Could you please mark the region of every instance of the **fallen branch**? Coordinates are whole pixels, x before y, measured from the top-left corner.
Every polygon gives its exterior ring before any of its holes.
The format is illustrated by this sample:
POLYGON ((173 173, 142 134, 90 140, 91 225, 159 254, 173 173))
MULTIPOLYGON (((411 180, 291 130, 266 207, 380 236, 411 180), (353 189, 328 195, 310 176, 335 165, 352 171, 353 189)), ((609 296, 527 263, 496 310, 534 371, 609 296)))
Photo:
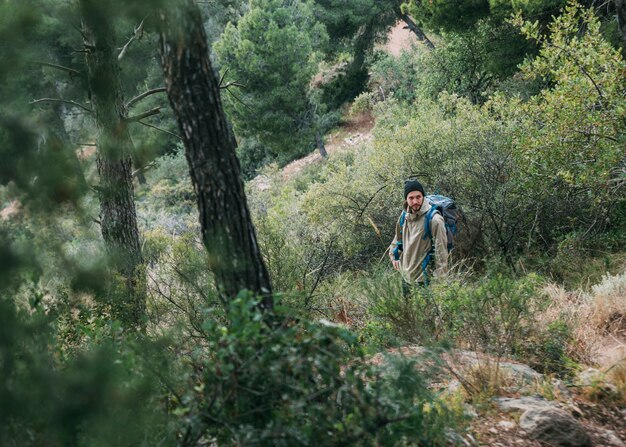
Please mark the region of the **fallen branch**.
POLYGON ((222 89, 227 89, 232 86, 240 87, 244 88, 246 86, 242 84, 241 84, 236 81, 232 81, 220 86, 219 88, 222 89))
POLYGON ((424 43, 429 50, 433 50, 436 48, 432 42, 426 35, 421 28, 419 28, 415 22, 406 14, 400 13, 399 15, 400 19, 404 21, 406 25, 403 29, 408 29, 415 34, 415 35, 420 42, 424 43))

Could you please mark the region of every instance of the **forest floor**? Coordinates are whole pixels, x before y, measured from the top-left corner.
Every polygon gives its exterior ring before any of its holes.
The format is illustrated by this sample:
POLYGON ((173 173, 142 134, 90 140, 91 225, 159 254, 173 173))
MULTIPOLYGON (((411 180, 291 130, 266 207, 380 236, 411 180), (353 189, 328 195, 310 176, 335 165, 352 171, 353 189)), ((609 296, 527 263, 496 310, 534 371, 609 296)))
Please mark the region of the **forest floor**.
MULTIPOLYGON (((527 365, 505 358, 497 359, 489 355, 459 350, 453 350, 440 356, 447 368, 430 372, 431 387, 443 395, 449 392, 467 394, 458 378, 463 378, 470 388, 479 387, 483 390, 473 398, 464 398, 464 413, 472 415, 468 425, 457 432, 462 439, 462 445, 469 447, 483 446, 488 447, 544 447, 550 445, 534 439, 519 425, 523 410, 504 410, 497 401, 527 399, 528 402, 537 400, 545 405, 563 410, 571 415, 589 437, 593 446, 626 447, 626 408, 623 401, 600 384, 585 386, 579 380, 582 374, 572 378, 570 382, 556 380, 552 376, 533 373, 537 377, 531 380, 524 378, 529 372, 511 374, 513 369, 510 365, 518 366, 520 371, 532 371, 527 365), (494 379, 494 373, 499 367, 498 382, 487 384, 480 381, 494 379), (454 370, 454 377, 448 372, 454 370)), ((390 357, 399 356, 416 361, 418 371, 427 370, 432 363, 431 357, 423 357, 427 349, 414 345, 407 345, 399 348, 391 348, 372 356, 367 362, 383 367, 390 357)))

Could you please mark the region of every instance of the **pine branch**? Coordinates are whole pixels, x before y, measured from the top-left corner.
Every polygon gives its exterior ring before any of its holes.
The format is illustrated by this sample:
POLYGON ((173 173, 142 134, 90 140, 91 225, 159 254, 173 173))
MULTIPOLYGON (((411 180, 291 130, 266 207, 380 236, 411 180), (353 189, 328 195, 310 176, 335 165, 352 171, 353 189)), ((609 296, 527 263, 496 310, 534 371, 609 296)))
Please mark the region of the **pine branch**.
POLYGON ((145 98, 150 95, 166 91, 166 87, 158 87, 160 88, 155 88, 147 91, 135 97, 130 100, 125 104, 125 108, 128 109, 141 100, 145 98))
POLYGON ((152 160, 154 161, 152 161, 144 166, 137 169, 133 171, 131 175, 134 177, 136 177, 139 173, 143 173, 156 166, 156 161, 152 160))
POLYGON ((169 131, 156 126, 150 124, 143 121, 139 121, 137 122, 147 127, 149 127, 162 132, 168 134, 181 140, 182 142, 182 138, 181 136, 169 131))
POLYGON ((155 115, 160 113, 160 106, 154 108, 134 116, 125 118, 125 120, 123 121, 130 122, 134 122, 139 121, 147 117, 155 115))
POLYGON ((118 61, 122 60, 133 41, 141 39, 143 37, 144 25, 145 17, 138 26, 134 28, 134 34, 129 40, 122 48, 118 56, 118 61))
POLYGON ((30 104, 35 104, 43 102, 56 102, 68 104, 82 109, 90 113, 93 113, 93 110, 81 104, 74 101, 51 98, 42 98, 40 99, 34 100, 29 103, 30 104))
POLYGON ((63 71, 67 71, 71 75, 76 75, 76 76, 80 75, 80 71, 71 68, 56 64, 45 62, 39 61, 35 61, 36 64, 61 70, 63 71))

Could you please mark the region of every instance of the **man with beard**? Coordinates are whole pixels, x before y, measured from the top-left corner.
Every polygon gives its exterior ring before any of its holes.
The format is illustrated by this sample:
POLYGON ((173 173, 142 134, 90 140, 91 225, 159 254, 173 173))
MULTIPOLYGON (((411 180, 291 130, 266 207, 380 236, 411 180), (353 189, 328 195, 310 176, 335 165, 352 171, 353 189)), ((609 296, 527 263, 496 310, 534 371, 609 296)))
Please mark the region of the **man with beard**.
POLYGON ((424 188, 419 181, 410 179, 405 181, 404 188, 404 210, 398 221, 394 238, 389 249, 389 255, 394 268, 402 273, 404 295, 408 294, 411 286, 426 286, 433 277, 437 278, 447 275, 448 261, 447 234, 444 219, 436 208, 429 201, 425 196, 424 188))

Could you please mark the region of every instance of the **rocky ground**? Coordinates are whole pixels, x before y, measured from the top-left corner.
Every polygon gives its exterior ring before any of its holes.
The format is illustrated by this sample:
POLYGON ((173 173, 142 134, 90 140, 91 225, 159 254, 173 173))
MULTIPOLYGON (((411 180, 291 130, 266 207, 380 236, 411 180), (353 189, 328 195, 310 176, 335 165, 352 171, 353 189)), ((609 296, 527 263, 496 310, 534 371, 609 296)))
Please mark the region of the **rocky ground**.
POLYGON ((566 383, 538 373, 528 366, 511 360, 499 359, 475 352, 457 351, 434 357, 425 349, 417 346, 408 346, 375 355, 370 360, 373 364, 384 365, 388 356, 401 355, 408 358, 416 358, 423 369, 437 366, 432 386, 444 392, 464 396, 464 413, 470 417, 470 422, 464 431, 458 433, 457 441, 464 446, 512 446, 529 447, 552 446, 597 446, 626 447, 626 406, 618 386, 603 372, 597 369, 586 369, 566 383))

